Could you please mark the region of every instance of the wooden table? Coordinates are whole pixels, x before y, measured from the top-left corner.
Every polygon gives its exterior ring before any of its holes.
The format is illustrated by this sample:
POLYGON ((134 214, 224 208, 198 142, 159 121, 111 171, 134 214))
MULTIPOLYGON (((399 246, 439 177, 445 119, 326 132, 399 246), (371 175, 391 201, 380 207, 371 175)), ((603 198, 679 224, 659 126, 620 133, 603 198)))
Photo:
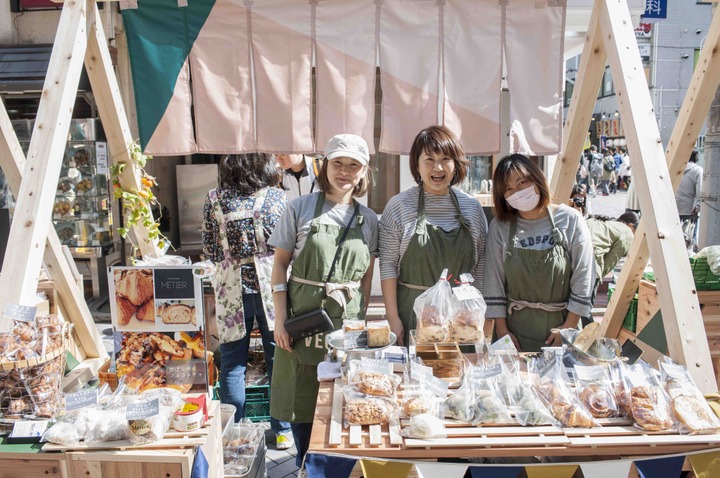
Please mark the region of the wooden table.
POLYGON ((518 425, 508 426, 475 427, 450 420, 445 421, 448 434, 447 439, 423 440, 407 439, 398 435, 398 430, 387 426, 358 427, 342 428, 342 399, 340 379, 335 382, 321 382, 319 391, 310 445, 308 453, 332 453, 392 459, 424 459, 486 457, 533 456, 625 456, 662 455, 720 448, 720 435, 686 436, 675 434, 659 434, 644 432, 622 419, 602 419, 603 427, 591 429, 575 429, 550 426, 522 427, 518 425))

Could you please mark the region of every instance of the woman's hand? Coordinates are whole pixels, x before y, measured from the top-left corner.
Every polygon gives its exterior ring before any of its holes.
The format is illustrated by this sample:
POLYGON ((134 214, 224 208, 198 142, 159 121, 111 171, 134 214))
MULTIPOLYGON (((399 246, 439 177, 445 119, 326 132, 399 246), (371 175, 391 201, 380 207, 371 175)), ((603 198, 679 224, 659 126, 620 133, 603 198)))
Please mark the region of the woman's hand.
POLYGON ((282 324, 276 323, 274 330, 274 338, 276 346, 286 350, 292 353, 292 340, 285 328, 283 322, 282 324))
POLYGON ((402 323, 400 319, 396 318, 397 319, 388 319, 390 326, 392 332, 396 335, 397 339, 396 345, 404 346, 404 328, 402 323))
POLYGON ((550 334, 545 342, 547 345, 555 347, 556 346, 560 346, 562 345, 562 341, 561 336, 559 333, 555 332, 550 334))

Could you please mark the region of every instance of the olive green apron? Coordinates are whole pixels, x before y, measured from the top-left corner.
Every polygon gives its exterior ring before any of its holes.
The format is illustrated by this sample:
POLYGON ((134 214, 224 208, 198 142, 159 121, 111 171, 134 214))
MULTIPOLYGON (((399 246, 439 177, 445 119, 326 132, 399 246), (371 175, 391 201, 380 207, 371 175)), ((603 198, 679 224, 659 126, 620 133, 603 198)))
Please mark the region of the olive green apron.
POLYGON ((419 295, 437 282, 443 269, 447 268, 449 273, 458 278, 463 273, 473 274, 475 261, 474 252, 475 248, 468 222, 462 215, 455 192, 450 188, 449 192, 456 210, 456 214, 460 227, 448 232, 427 222, 425 214, 424 193, 421 185, 419 189, 418 206, 418 213, 415 232, 409 243, 400 263, 397 293, 398 312, 405 331, 404 340, 405 345, 409 346, 409 331, 416 328, 417 319, 413 310, 415 300, 419 295))
POLYGON ((506 292, 509 305, 507 323, 509 331, 516 336, 523 352, 535 352, 546 346, 545 342, 550 334, 550 330, 563 324, 568 313, 566 308, 570 293, 570 283, 572 267, 564 234, 556 227, 552 211, 548 211, 552 229, 552 233, 555 243, 552 248, 545 250, 536 250, 522 249, 515 247, 517 223, 513 221, 510 226, 508 248, 504 265, 506 281, 506 292))
MULTIPOLYGON (((357 216, 340 248, 336 265, 331 281, 335 284, 359 283, 353 288, 342 290, 346 297, 345 308, 332 298, 325 298, 324 287, 304 283, 308 280, 323 285, 328 274, 345 226, 321 224, 319 220, 325 200, 325 194, 320 192, 307 240, 303 248, 293 263, 288 287, 289 317, 298 315, 317 309, 323 304, 336 329, 341 328, 343 318, 364 319, 365 308, 359 282, 365 274, 370 263, 370 253, 361 228, 363 221, 362 216, 357 216), (292 279, 297 277, 302 283, 292 279)), ((276 347, 271 390, 270 415, 278 420, 298 423, 312 423, 319 385, 317 378, 317 366, 327 352, 326 334, 318 334, 295 342, 292 352, 276 347)))

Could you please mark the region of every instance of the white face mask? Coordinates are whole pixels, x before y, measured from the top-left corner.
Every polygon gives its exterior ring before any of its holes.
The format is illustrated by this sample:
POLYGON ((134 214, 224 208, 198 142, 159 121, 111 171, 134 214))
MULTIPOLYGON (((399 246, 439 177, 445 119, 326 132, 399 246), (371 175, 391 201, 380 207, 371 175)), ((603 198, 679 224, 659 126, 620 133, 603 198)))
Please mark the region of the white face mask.
POLYGON ((524 212, 528 212, 534 210, 537 206, 541 197, 535 190, 534 185, 519 191, 506 198, 506 200, 510 206, 519 211, 524 212))

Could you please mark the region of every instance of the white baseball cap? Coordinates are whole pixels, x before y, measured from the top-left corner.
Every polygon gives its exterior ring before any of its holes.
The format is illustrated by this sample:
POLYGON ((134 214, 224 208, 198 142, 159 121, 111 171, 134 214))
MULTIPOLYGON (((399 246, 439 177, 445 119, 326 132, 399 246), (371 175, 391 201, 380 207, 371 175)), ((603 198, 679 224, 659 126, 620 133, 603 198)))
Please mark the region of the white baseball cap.
POLYGON ((369 162, 369 149, 367 143, 362 137, 352 134, 339 134, 332 137, 327 143, 325 149, 325 159, 330 160, 339 157, 348 157, 356 160, 367 166, 369 162))

